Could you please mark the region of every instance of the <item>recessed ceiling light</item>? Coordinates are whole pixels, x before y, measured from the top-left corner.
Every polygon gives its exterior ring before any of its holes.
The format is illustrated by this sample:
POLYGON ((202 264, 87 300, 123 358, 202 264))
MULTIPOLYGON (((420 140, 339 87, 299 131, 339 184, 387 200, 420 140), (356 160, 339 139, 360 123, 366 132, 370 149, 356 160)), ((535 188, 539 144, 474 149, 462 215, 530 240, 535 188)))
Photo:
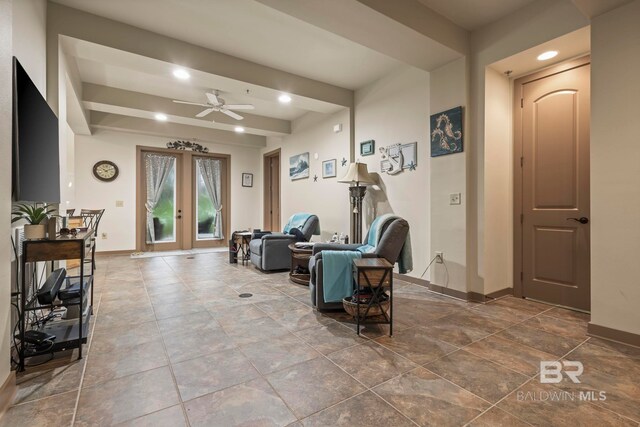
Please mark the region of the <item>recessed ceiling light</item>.
POLYGON ((190 78, 190 74, 184 69, 180 68, 176 69, 173 72, 174 77, 175 77, 181 80, 187 80, 190 78))
POLYGON ((546 51, 538 56, 537 59, 540 61, 542 61, 550 59, 555 57, 559 53, 556 51, 546 51))
POLYGON ((245 130, 244 128, 240 126, 236 126, 234 129, 235 132, 239 133, 243 133, 245 130))
POLYGON ((290 103, 292 99, 291 98, 289 95, 285 94, 281 94, 278 99, 280 103, 290 103))
POLYGON ((156 113, 155 115, 155 119, 159 121, 167 121, 168 118, 167 115, 166 115, 162 113, 156 113))

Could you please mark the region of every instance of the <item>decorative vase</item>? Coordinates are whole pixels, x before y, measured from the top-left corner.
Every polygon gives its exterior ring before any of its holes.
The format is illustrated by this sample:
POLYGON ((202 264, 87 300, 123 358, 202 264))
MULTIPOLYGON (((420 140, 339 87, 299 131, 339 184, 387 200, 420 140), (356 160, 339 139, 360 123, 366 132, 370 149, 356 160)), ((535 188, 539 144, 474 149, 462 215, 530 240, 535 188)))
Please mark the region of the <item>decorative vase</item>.
POLYGON ((38 224, 32 225, 27 223, 24 227, 24 238, 28 240, 43 239, 46 237, 46 228, 45 224, 38 224))

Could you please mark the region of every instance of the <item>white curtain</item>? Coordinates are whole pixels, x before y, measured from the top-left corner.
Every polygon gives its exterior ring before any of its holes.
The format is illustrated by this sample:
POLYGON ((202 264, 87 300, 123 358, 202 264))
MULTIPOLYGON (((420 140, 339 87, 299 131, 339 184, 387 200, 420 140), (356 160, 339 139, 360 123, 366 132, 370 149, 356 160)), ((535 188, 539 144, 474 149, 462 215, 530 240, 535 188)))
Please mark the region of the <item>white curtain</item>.
POLYGON ((155 234, 153 218, 153 211, 161 196, 163 185, 175 165, 176 158, 171 156, 147 153, 145 157, 146 185, 147 198, 145 205, 147 213, 147 243, 155 243, 155 234))
POLYGON ((204 182, 208 194, 212 201, 216 214, 214 226, 213 238, 218 239, 223 239, 224 237, 223 233, 222 210, 221 177, 222 161, 209 158, 197 158, 196 161, 197 165, 204 182))

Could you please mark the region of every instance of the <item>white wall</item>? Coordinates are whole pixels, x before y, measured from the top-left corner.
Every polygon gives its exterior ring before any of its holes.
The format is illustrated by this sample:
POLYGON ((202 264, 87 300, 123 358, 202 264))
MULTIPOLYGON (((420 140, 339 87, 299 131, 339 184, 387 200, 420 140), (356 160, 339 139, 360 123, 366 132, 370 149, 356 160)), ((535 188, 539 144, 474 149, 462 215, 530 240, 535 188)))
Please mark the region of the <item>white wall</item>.
MULTIPOLYGON (((267 148, 262 150, 262 154, 281 148, 281 221, 283 227, 291 215, 298 212, 307 212, 315 214, 319 217, 322 235, 313 237, 314 241, 328 241, 335 232, 349 234, 350 223, 348 185, 336 182, 346 173, 349 162, 343 167, 340 162, 344 158, 349 159, 349 112, 347 108, 330 115, 315 113, 308 113, 292 122, 292 134, 281 138, 268 138, 267 148), (289 157, 305 152, 309 152, 310 170, 310 178, 292 181, 289 177, 289 157), (337 159, 337 177, 322 179, 322 160, 337 159), (342 131, 338 133, 332 132, 335 124, 342 124, 342 131), (314 159, 314 153, 318 153, 318 159, 314 159), (312 178, 318 176, 317 182, 312 178)), ((258 161, 263 164, 262 157, 258 161)))
POLYGON ((430 259, 430 201, 429 190, 430 186, 429 145, 429 73, 407 66, 396 70, 383 78, 355 92, 355 145, 356 158, 368 165, 369 173, 379 173, 379 191, 369 187, 365 199, 364 225, 363 236, 374 218, 384 213, 392 213, 406 219, 410 226, 414 269, 409 275, 420 278, 430 259), (406 170, 398 175, 380 174, 380 163, 381 157, 378 149, 392 144, 417 142, 417 168, 413 171, 406 170), (360 142, 375 139, 375 155, 360 157, 360 142))
POLYGON ((640 216, 640 107, 637 101, 640 97, 640 85, 637 80, 640 73, 640 0, 631 3, 594 19, 592 23, 591 44, 592 48, 591 63, 592 110, 591 133, 591 284, 592 324, 640 334, 640 287, 638 282, 640 275, 640 264, 637 257, 640 252, 640 227, 638 223, 640 216))
POLYGON ((484 279, 484 290, 485 294, 513 287, 513 145, 512 112, 513 106, 510 80, 507 77, 491 68, 487 68, 485 83, 486 93, 491 95, 485 97, 484 158, 485 162, 484 175, 484 211, 485 217, 483 234, 488 237, 484 239, 484 262, 482 271, 484 279))
MULTIPOLYGON (((428 159, 431 170, 430 192, 431 206, 430 212, 431 220, 431 251, 428 259, 434 258, 436 250, 443 252, 445 265, 434 263, 431 268, 430 281, 434 284, 466 292, 466 232, 467 182, 466 162, 469 144, 465 131, 463 152, 428 159), (449 205, 449 197, 450 193, 461 193, 461 205, 449 205)), ((468 116, 466 76, 466 59, 462 58, 431 72, 430 107, 430 115, 459 106, 463 106, 463 122, 468 123, 468 116)), ((430 151, 430 138, 428 144, 426 150, 430 151)))
MULTIPOLYGON (((106 209, 100 225, 100 233, 107 233, 108 238, 98 240, 98 251, 135 250, 136 233, 135 225, 136 177, 136 146, 164 147, 171 139, 129 133, 99 130, 90 136, 79 135, 75 136, 75 202, 71 207, 78 209, 106 209), (120 175, 114 182, 106 183, 97 180, 92 173, 93 165, 100 160, 111 160, 119 166, 120 175), (116 207, 116 200, 124 201, 124 207, 116 207)), ((203 142, 211 153, 227 154, 231 155, 231 230, 257 227, 261 222, 260 200, 261 196, 261 181, 259 173, 259 150, 254 148, 237 147, 203 142), (250 188, 241 186, 241 174, 244 172, 254 173, 254 186, 250 188)))

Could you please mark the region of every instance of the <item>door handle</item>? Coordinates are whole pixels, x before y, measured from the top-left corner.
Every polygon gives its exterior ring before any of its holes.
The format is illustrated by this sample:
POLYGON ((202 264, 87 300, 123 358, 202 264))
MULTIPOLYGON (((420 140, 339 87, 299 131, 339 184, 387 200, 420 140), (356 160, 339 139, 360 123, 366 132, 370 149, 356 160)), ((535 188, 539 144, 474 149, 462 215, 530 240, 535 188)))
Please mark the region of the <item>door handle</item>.
POLYGON ((585 217, 582 217, 578 218, 567 218, 567 220, 570 220, 578 222, 582 224, 586 224, 589 223, 589 219, 585 217))

